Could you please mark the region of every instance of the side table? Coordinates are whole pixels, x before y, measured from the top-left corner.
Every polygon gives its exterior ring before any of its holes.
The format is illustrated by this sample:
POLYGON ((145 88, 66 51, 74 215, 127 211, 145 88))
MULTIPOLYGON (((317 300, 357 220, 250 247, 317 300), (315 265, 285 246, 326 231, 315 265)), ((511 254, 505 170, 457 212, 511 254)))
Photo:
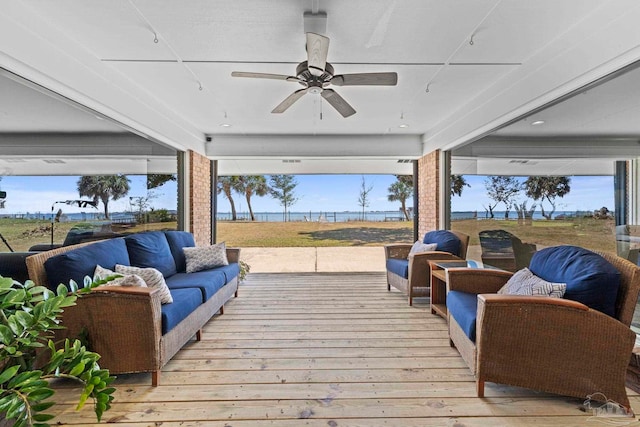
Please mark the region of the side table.
POLYGON ((431 269, 431 287, 430 306, 432 314, 436 314, 446 319, 448 313, 446 305, 446 297, 448 289, 448 277, 447 270, 453 268, 493 268, 488 266, 483 266, 476 261, 468 260, 455 261, 449 260, 431 260, 429 262, 431 269))

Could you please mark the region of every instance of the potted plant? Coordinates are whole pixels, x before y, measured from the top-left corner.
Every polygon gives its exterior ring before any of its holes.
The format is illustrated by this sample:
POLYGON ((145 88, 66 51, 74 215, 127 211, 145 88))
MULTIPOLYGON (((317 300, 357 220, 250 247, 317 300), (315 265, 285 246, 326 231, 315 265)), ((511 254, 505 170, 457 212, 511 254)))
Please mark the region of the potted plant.
POLYGON ((244 261, 240 260, 239 263, 239 268, 240 268, 238 280, 239 283, 243 282, 247 275, 250 271, 250 265, 244 261))
POLYGON ((22 284, 9 278, 0 277, 0 419, 15 426, 45 426, 54 416, 45 412, 56 403, 50 399, 55 394, 49 382, 56 377, 78 381, 83 386, 76 409, 81 409, 90 397, 93 402, 93 408, 98 421, 110 407, 115 389, 108 385, 116 378, 98 365, 99 355, 86 349, 79 340, 67 340, 59 345, 52 340, 54 330, 61 328, 61 315, 65 307, 74 305, 78 296, 112 279, 93 281, 87 277, 82 288, 71 281, 69 289, 61 284, 55 292, 29 281, 22 284))

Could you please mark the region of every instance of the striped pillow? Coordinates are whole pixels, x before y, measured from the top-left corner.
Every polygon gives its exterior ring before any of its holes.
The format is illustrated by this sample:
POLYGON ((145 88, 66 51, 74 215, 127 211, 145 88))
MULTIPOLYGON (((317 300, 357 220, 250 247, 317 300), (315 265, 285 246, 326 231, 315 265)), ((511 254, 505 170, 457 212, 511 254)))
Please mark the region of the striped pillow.
POLYGON ((503 287, 498 292, 498 294, 517 295, 541 295, 559 298, 563 297, 567 287, 567 283, 555 283, 549 282, 533 274, 527 267, 515 273, 503 287))
POLYGON ((154 268, 147 268, 119 265, 121 264, 116 264, 115 269, 117 273, 125 275, 131 274, 139 276, 142 278, 149 288, 156 288, 160 289, 160 300, 162 304, 173 303, 173 299, 169 289, 161 272, 154 268))

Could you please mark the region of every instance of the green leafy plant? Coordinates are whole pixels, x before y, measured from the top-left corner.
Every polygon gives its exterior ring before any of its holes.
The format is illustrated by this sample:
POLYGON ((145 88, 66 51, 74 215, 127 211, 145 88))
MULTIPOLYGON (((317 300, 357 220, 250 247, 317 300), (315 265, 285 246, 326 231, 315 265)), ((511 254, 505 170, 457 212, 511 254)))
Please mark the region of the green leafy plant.
POLYGON ((244 261, 240 260, 239 263, 240 272, 239 273, 239 282, 243 282, 246 277, 246 276, 250 271, 250 265, 248 264, 244 261))
POLYGON ((61 328, 61 315, 64 309, 75 304, 78 296, 112 279, 93 281, 87 276, 81 289, 74 281, 70 283, 70 290, 62 284, 54 292, 29 280, 22 284, 10 278, 0 277, 0 419, 14 420, 14 426, 47 426, 53 415, 45 412, 56 403, 50 399, 55 393, 50 384, 50 380, 57 378, 71 379, 80 383, 82 388, 76 410, 81 410, 90 397, 93 401, 93 408, 99 422, 105 410, 110 408, 115 389, 108 385, 116 378, 98 365, 99 355, 86 349, 79 340, 66 340, 58 346, 52 339, 54 330, 61 328))

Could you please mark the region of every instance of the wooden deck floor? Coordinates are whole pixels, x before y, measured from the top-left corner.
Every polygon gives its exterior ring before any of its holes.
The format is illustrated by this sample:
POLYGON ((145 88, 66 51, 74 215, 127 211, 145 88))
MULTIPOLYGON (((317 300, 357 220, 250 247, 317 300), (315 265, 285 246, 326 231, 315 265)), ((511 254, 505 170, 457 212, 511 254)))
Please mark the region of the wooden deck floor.
MULTIPOLYGON (((532 425, 577 426, 605 424, 603 419, 593 419, 581 409, 581 400, 544 394, 525 389, 487 384, 485 399, 475 398, 475 383, 457 351, 449 346, 445 321, 429 313, 426 305, 408 306, 405 298, 395 291, 387 292, 384 273, 313 274, 251 274, 240 290, 240 296, 225 305, 225 315, 213 318, 205 328, 203 341, 189 343, 163 370, 160 387, 150 387, 150 376, 145 374, 122 376, 116 381, 116 402, 102 421, 132 426, 190 426, 203 425, 233 427, 357 426, 362 427, 393 426, 523 426, 532 425)), ((79 413, 73 410, 74 395, 67 389, 60 389, 55 396, 63 410, 55 421, 64 424, 90 424, 96 422, 89 407, 79 413)), ((640 399, 634 394, 631 398, 636 411, 640 406, 640 399)))

